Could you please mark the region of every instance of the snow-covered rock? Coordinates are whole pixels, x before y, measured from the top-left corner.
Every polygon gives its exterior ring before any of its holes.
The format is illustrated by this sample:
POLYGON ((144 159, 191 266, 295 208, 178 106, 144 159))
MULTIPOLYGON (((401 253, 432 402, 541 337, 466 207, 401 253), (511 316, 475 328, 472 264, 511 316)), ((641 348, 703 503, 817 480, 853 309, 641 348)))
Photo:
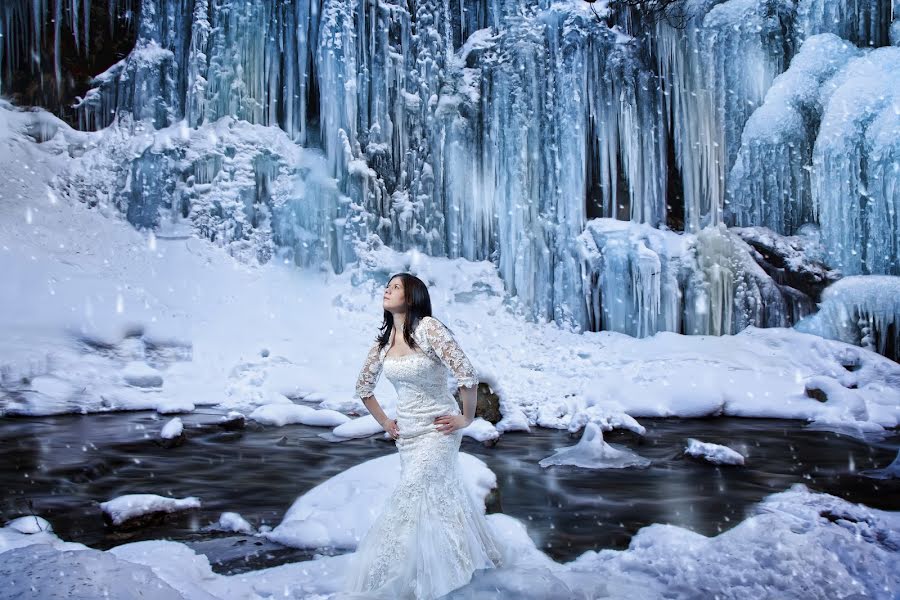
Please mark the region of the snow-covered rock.
POLYGON ((24 534, 32 534, 42 532, 53 532, 52 525, 45 519, 39 516, 33 515, 15 518, 11 520, 3 526, 24 534))
POLYGON ((489 442, 497 440, 501 434, 496 427, 488 421, 480 417, 476 417, 470 425, 460 430, 463 435, 480 442, 489 442))
POLYGON ((281 426, 298 423, 312 426, 335 427, 339 426, 350 421, 349 417, 338 412, 326 409, 317 410, 308 406, 286 403, 270 404, 259 407, 250 414, 249 418, 265 425, 281 426))
POLYGON ((184 428, 182 420, 177 416, 166 423, 163 427, 160 433, 160 437, 167 440, 179 437, 183 434, 184 428))
POLYGON ((105 519, 114 526, 121 526, 141 517, 158 515, 162 513, 170 513, 197 508, 201 506, 200 500, 194 496, 183 498, 172 498, 151 494, 126 494, 100 504, 105 519))
POLYGON ((693 438, 688 438, 688 443, 684 450, 686 455, 698 458, 714 464, 720 464, 743 465, 745 461, 744 455, 726 446, 708 442, 703 442, 693 438))
POLYGON ((223 512, 217 522, 212 527, 214 530, 248 534, 253 533, 254 529, 247 520, 242 517, 239 513, 231 512, 223 512))

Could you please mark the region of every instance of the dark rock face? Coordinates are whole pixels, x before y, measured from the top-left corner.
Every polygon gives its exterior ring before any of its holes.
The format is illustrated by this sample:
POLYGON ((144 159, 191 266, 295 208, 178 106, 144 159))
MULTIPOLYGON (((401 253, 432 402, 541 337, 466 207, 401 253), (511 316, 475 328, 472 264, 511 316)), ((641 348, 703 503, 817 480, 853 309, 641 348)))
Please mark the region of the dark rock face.
MULTIPOLYGON (((480 382, 477 387, 477 395, 475 416, 483 418, 491 423, 496 425, 500 421, 502 417, 499 406, 499 398, 493 391, 487 383, 480 382)), ((463 410, 461 399, 458 392, 455 395, 461 411, 463 410)))

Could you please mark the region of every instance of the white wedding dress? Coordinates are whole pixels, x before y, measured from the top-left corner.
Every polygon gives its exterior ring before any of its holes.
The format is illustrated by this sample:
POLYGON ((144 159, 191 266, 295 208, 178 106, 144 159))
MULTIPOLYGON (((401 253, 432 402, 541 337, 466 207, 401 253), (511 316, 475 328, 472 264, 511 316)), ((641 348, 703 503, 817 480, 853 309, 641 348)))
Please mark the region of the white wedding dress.
POLYGON ((462 436, 459 430, 449 434, 438 431, 433 421, 437 416, 461 413, 447 385, 448 370, 453 373, 460 386, 478 385, 473 367, 442 322, 425 316, 415 325, 414 338, 419 347, 413 354, 386 357, 394 338, 380 350, 375 342, 370 350, 356 385, 356 397, 363 398, 371 395, 382 369, 398 392, 397 419, 399 434, 396 444, 401 460, 400 480, 381 512, 358 546, 347 580, 347 590, 355 592, 368 592, 365 597, 425 600, 439 597, 469 582, 475 570, 500 566, 500 555, 481 509, 477 507, 464 487, 459 471, 458 453, 462 436))

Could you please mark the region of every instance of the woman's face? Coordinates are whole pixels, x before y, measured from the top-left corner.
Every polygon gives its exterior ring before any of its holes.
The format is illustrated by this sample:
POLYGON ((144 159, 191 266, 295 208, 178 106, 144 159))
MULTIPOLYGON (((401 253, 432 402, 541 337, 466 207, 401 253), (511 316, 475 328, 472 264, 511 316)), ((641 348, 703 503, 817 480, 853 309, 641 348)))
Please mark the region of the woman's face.
POLYGON ((393 277, 389 282, 385 289, 383 303, 384 309, 393 312, 404 312, 406 304, 402 278, 398 277, 393 277))

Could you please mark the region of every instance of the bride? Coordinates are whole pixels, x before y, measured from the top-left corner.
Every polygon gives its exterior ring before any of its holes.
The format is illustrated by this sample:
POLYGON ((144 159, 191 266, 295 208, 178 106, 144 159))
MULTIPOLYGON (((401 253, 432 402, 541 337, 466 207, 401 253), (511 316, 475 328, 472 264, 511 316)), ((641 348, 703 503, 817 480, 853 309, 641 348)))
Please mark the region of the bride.
POLYGON ((428 289, 419 278, 404 272, 391 277, 383 297, 384 317, 383 329, 368 353, 356 384, 356 395, 395 441, 401 460, 401 478, 383 509, 358 546, 347 581, 349 591, 368 592, 375 597, 429 599, 439 597, 469 582, 475 570, 500 566, 500 555, 482 511, 477 508, 465 489, 459 471, 458 455, 463 429, 474 420, 477 380, 474 368, 443 323, 432 317, 428 289), (389 419, 372 393, 382 370, 398 391, 397 420, 389 419), (462 415, 447 385, 448 370, 455 376, 463 403, 462 415))

